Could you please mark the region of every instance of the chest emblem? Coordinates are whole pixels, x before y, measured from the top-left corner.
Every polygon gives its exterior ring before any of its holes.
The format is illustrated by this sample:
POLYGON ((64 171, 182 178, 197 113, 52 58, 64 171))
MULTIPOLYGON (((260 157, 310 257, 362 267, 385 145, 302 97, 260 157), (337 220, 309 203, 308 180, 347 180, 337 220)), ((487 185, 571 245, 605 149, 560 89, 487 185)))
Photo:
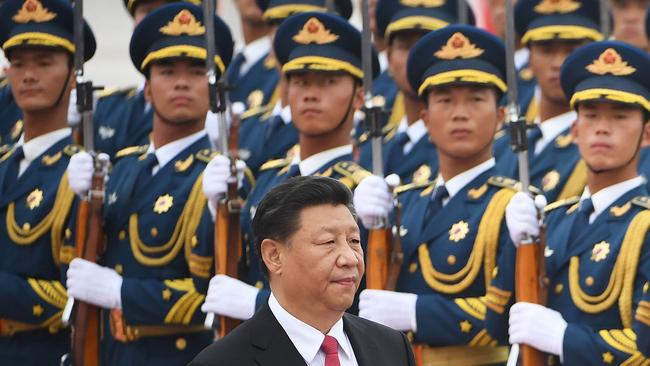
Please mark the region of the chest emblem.
POLYGON ((35 208, 39 207, 43 199, 43 191, 39 189, 36 189, 30 193, 26 199, 26 202, 27 206, 30 210, 34 210, 35 208))
POLYGON ((467 222, 463 221, 456 222, 458 223, 453 224, 449 231, 449 240, 454 242, 458 242, 464 239, 467 235, 469 231, 469 227, 467 222))
POLYGON ((543 178, 541 182, 542 189, 546 192, 551 190, 555 188, 559 182, 560 178, 560 174, 555 170, 551 170, 553 171, 548 172, 543 178))
POLYGON ((173 197, 168 194, 164 194, 166 195, 159 196, 154 205, 153 211, 158 214, 166 213, 172 207, 173 203, 173 197))
POLYGON ((610 252, 610 244, 604 241, 602 241, 596 244, 595 244, 592 250, 591 260, 595 262, 599 262, 603 260, 607 257, 610 252))

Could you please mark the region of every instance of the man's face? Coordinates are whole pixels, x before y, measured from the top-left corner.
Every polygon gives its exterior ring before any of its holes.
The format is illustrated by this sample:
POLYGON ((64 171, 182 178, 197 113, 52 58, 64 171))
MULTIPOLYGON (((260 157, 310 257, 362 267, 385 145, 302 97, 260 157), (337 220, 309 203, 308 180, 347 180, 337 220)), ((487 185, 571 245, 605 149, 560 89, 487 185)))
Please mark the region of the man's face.
POLYGON ((616 0, 610 2, 614 25, 613 34, 615 39, 628 43, 643 49, 648 49, 648 40, 645 34, 645 21, 646 9, 650 4, 650 0, 616 0))
POLYGON ((604 171, 622 167, 629 163, 637 164, 633 158, 638 151, 640 141, 649 136, 648 124, 643 124, 643 114, 640 108, 631 107, 607 102, 582 102, 578 108, 578 117, 572 128, 574 139, 578 146, 581 155, 589 167, 595 171, 604 171))
POLYGON ((413 45, 425 34, 421 32, 400 32, 394 36, 387 50, 388 59, 390 72, 394 80, 401 91, 411 94, 415 99, 417 96, 411 87, 407 77, 407 63, 409 52, 413 45))
POLYGON ((287 243, 279 246, 282 263, 278 279, 290 300, 312 308, 321 308, 323 312, 343 312, 351 306, 364 272, 364 258, 360 240, 360 233, 357 223, 347 207, 343 205, 319 205, 303 209, 300 214, 300 229, 290 237, 287 243))
POLYGON ((584 42, 573 42, 551 41, 549 42, 533 42, 530 46, 530 57, 529 61, 531 69, 535 76, 542 93, 545 97, 556 103, 566 103, 567 100, 561 87, 560 80, 560 75, 561 67, 567 56, 577 48, 584 44, 584 42))
POLYGON ((240 15, 244 20, 252 22, 262 22, 262 12, 258 6, 255 0, 235 0, 235 4, 237 8, 240 15))
MULTIPOLYGON (((28 48, 19 48, 12 51, 10 55, 10 63, 7 74, 10 81, 12 90, 16 103, 25 112, 37 112, 52 108, 61 94, 65 84, 70 91, 74 84, 73 78, 69 71, 69 55, 63 51, 54 51, 50 49, 28 48)), ((66 99, 68 93, 64 93, 64 99, 66 99)))
POLYGON ((177 124, 196 121, 204 118, 209 108, 208 84, 204 62, 192 60, 170 60, 152 64, 150 71, 150 76, 145 87, 145 97, 151 102, 157 113, 161 115, 164 120, 177 124))
POLYGON ((292 74, 288 80, 287 89, 288 100, 291 107, 293 121, 296 127, 302 134, 315 136, 330 132, 337 127, 344 117, 351 102, 353 111, 361 107, 363 103, 363 88, 357 87, 352 76, 345 74, 340 74, 313 72, 292 74))
POLYGON ((154 10, 172 1, 168 0, 145 0, 147 1, 142 1, 135 7, 133 16, 134 22, 134 28, 141 22, 143 18, 154 10))
POLYGON ((440 152, 455 159, 471 158, 491 149, 491 143, 500 121, 503 119, 503 110, 497 107, 496 94, 492 88, 468 86, 448 86, 450 87, 433 88, 428 95, 428 104, 423 113, 423 119, 426 124, 430 137, 440 152))

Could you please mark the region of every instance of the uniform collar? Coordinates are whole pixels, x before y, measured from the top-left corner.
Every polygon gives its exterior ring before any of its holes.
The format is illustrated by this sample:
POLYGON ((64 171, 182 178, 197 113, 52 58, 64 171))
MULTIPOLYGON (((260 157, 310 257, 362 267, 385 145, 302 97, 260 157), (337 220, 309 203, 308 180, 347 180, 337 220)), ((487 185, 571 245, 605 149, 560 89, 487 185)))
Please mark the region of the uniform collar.
POLYGON ((156 167, 162 167, 172 160, 182 151, 206 135, 205 129, 195 133, 171 142, 159 148, 155 148, 152 142, 149 146, 147 153, 155 153, 158 164, 153 170, 154 175, 157 171, 156 167))
POLYGON ((345 145, 334 148, 315 154, 304 160, 300 160, 299 154, 295 155, 291 164, 292 165, 299 164, 301 176, 308 176, 313 174, 326 164, 342 156, 352 154, 353 149, 351 145, 345 145))
POLYGON ((439 175, 437 181, 436 186, 440 186, 444 185, 447 190, 449 195, 449 199, 453 198, 453 197, 467 185, 480 175, 495 166, 495 158, 491 158, 484 162, 460 174, 459 174, 452 178, 447 182, 444 181, 441 175, 439 175))
POLYGON ((379 53, 378 54, 378 59, 380 66, 380 71, 383 72, 387 70, 388 66, 387 50, 386 52, 385 50, 379 53))
POLYGON ((282 105, 281 101, 277 101, 274 107, 272 112, 272 116, 281 116, 282 119, 285 125, 289 124, 292 120, 291 111, 290 105, 288 103, 286 106, 282 107, 282 105))
MULTIPOLYGON (((292 315, 283 308, 272 293, 271 294, 268 303, 271 311, 294 345, 307 364, 311 364, 318 353, 325 337, 319 330, 305 323, 292 315)), ((352 347, 347 336, 344 331, 343 322, 343 318, 340 318, 329 331, 327 335, 334 337, 337 341, 340 348, 349 360, 352 356, 352 347)))
POLYGON ((70 137, 72 132, 70 128, 62 128, 36 137, 27 142, 24 142, 24 135, 22 135, 16 145, 15 147, 22 146, 24 154, 24 160, 31 162, 40 156, 57 143, 66 137, 70 137))
POLYGON ((592 195, 591 194, 588 187, 585 188, 580 199, 581 203, 584 199, 591 198, 593 204, 594 210, 590 217, 590 222, 593 222, 598 215, 604 211, 623 195, 633 189, 645 184, 645 180, 641 175, 636 177, 610 186, 609 186, 592 195))
POLYGON ((542 133, 542 139, 547 143, 554 140, 556 138, 563 132, 570 127, 577 118, 577 113, 574 111, 570 111, 551 118, 539 124, 540 129, 542 133))
POLYGON ((241 52, 244 56, 245 60, 240 69, 240 74, 244 74, 256 63, 270 51, 271 47, 270 37, 264 36, 244 46, 241 52))
POLYGON ((409 126, 405 115, 400 122, 397 129, 397 133, 404 132, 408 135, 410 142, 414 143, 419 141, 423 136, 427 134, 427 130, 423 120, 421 118, 409 126))

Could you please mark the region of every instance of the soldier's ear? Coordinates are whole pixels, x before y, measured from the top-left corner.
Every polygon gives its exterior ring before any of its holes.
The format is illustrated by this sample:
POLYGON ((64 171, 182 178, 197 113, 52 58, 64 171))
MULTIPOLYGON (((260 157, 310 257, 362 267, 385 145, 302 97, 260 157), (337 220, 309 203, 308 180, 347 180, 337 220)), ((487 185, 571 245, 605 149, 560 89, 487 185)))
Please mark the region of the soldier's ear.
MULTIPOLYGON (((642 148, 650 146, 650 121, 646 121, 643 125, 643 136, 641 146, 642 148)), ((644 113, 644 118, 647 117, 644 113)))
POLYGON ((144 90, 144 96, 146 101, 150 103, 152 101, 151 94, 151 89, 149 80, 148 79, 145 81, 144 90))
POLYGON ((577 141, 578 137, 578 128, 577 126, 579 122, 579 115, 578 113, 578 118, 575 120, 571 126, 571 133, 572 139, 574 142, 575 143, 577 141))
POLYGON ((503 127, 505 120, 506 111, 506 107, 504 106, 498 106, 497 109, 497 121, 495 133, 499 131, 503 127))
POLYGON ((260 246, 261 257, 269 273, 269 277, 272 274, 276 275, 280 275, 282 272, 282 260, 283 258, 282 253, 283 249, 286 249, 284 244, 272 239, 264 239, 260 246))

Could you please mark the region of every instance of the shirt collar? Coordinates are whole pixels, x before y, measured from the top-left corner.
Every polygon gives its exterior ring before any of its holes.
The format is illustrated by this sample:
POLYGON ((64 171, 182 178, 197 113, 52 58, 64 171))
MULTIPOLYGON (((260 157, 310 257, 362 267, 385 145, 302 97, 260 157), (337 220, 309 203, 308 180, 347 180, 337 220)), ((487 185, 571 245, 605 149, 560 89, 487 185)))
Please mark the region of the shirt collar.
POLYGON ((637 177, 612 185, 602 189, 596 193, 592 195, 591 194, 588 187, 585 188, 580 199, 581 202, 587 198, 591 198, 594 207, 594 211, 590 216, 590 221, 604 211, 623 195, 629 191, 641 185, 645 184, 645 179, 641 176, 637 176, 637 177))
POLYGON ((291 164, 292 165, 299 164, 301 176, 308 176, 313 174, 326 164, 331 161, 347 154, 352 154, 353 149, 351 145, 348 144, 327 150, 313 155, 306 159, 301 161, 299 154, 295 155, 291 164))
POLYGON ((542 133, 542 137, 545 141, 549 141, 553 140, 573 124, 573 123, 577 118, 577 113, 573 110, 551 118, 538 125, 542 133))
POLYGON ((190 135, 171 142, 159 148, 155 148, 152 141, 146 153, 155 153, 158 162, 157 166, 162 167, 172 160, 182 151, 198 140, 206 135, 205 129, 190 135))
POLYGON ((16 146, 22 146, 24 154, 24 159, 30 162, 36 159, 55 144, 67 137, 71 136, 72 130, 66 127, 66 128, 59 129, 36 137, 27 142, 24 142, 24 135, 22 135, 16 144, 16 146))
POLYGON ((444 185, 449 195, 449 199, 453 198, 454 196, 468 184, 481 174, 494 167, 495 165, 495 158, 490 158, 490 159, 460 174, 459 174, 452 178, 447 182, 444 181, 441 175, 439 175, 437 181, 436 186, 440 186, 444 185))
POLYGON ((423 120, 421 119, 420 119, 410 125, 406 130, 406 132, 409 137, 409 141, 413 142, 414 143, 418 142, 423 136, 427 134, 427 130, 423 120))
POLYGON ((379 53, 378 54, 378 59, 380 67, 380 71, 383 72, 388 68, 388 62, 387 53, 385 50, 379 53))
MULTIPOLYGON (((319 330, 305 323, 292 315, 283 308, 272 293, 271 294, 268 303, 271 311, 292 342, 307 364, 311 364, 318 353, 325 337, 319 330)), ((344 331, 343 322, 342 318, 336 322, 327 335, 334 337, 337 341, 339 346, 348 358, 352 358, 351 345, 344 331)))
POLYGON ((243 74, 253 65, 260 60, 260 59, 270 52, 271 46, 270 37, 265 36, 260 38, 259 38, 243 47, 242 52, 245 58, 245 62, 241 67, 241 74, 243 74))

